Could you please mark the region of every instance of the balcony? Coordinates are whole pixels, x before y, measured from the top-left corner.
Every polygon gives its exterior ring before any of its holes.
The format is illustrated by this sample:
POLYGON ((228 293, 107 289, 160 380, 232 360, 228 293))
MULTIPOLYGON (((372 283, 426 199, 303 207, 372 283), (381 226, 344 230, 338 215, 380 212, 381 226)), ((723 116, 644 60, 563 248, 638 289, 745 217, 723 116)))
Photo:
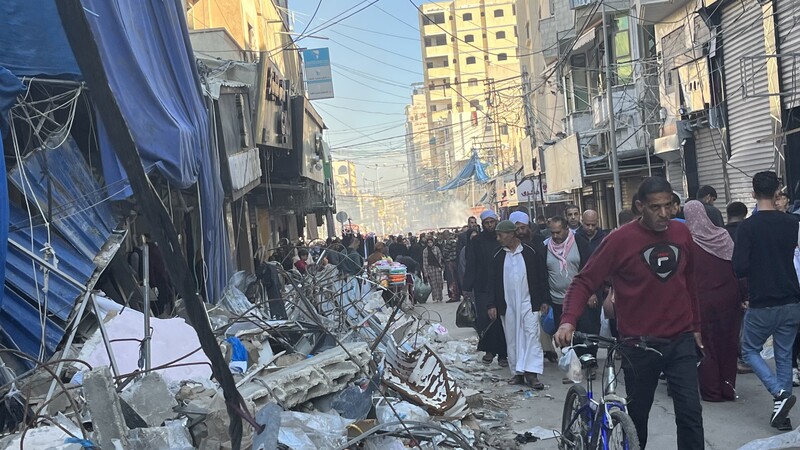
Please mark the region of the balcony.
MULTIPOLYGON (((614 108, 616 116, 633 114, 637 109, 636 90, 634 85, 615 86, 612 91, 614 108)), ((593 126, 597 128, 605 128, 608 120, 606 95, 604 94, 592 97, 593 126)))
POLYGON ((444 44, 445 45, 440 45, 425 47, 425 58, 444 57, 451 57, 451 46, 444 44))
POLYGON ((452 73, 453 69, 452 67, 435 67, 433 68, 426 69, 427 75, 429 80, 442 78, 446 78, 448 79, 452 77, 452 73))
POLYGON ((452 96, 457 95, 450 89, 439 86, 437 87, 429 90, 430 101, 449 100, 452 96))
MULTIPOLYGON (((575 11, 574 20, 574 25, 576 30, 580 30, 584 28, 585 23, 591 24, 602 20, 602 6, 595 8, 596 1, 584 0, 570 0, 570 7, 575 11), (575 4, 574 8, 571 7, 575 4)), ((628 11, 630 6, 629 0, 605 0, 606 10, 606 14, 615 13, 618 11, 628 11)))
MULTIPOLYGON (((655 22, 661 21, 676 11, 684 11, 685 6, 690 3, 690 0, 631 0, 631 6, 635 8, 636 14, 642 21, 655 22)), ((693 7, 695 2, 691 2, 693 7)))
POLYGON ((542 55, 548 64, 555 62, 558 58, 559 53, 558 40, 558 34, 556 28, 556 23, 555 16, 550 16, 539 20, 539 30, 542 55))

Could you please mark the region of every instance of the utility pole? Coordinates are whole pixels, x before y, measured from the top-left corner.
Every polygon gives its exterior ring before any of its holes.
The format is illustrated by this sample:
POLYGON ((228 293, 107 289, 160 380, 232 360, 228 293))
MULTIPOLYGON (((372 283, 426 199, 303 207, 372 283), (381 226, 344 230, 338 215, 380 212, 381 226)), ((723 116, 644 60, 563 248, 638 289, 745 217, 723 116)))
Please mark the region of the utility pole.
POLYGON ((606 95, 609 134, 610 158, 610 162, 614 186, 614 196, 616 212, 615 217, 622 209, 622 200, 621 193, 622 189, 620 179, 617 150, 615 118, 613 99, 613 84, 611 76, 611 51, 608 36, 605 2, 600 0, 602 9, 603 38, 604 44, 605 61, 606 95))
MULTIPOLYGON (((530 139, 531 152, 537 152, 537 164, 540 174, 543 170, 543 152, 539 149, 536 138, 535 129, 535 118, 530 97, 531 94, 530 77, 526 66, 522 66, 522 73, 523 101, 526 123, 526 133, 530 139)), ((533 192, 529 192, 528 199, 528 207, 531 214, 531 220, 535 214, 536 205, 535 198, 535 180, 532 176, 531 181, 533 192), (530 201, 533 197, 533 203, 530 201)), ((544 214, 544 205, 542 201, 541 207, 542 209, 542 214, 544 214)))

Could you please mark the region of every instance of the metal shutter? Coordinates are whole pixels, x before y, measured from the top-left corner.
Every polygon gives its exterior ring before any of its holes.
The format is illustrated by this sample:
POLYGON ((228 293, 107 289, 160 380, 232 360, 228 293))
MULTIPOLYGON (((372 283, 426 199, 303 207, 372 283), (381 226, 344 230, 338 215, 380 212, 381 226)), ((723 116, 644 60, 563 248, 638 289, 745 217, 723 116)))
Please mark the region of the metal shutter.
POLYGON ((675 161, 668 161, 666 164, 666 176, 674 191, 680 195, 685 201, 686 197, 683 186, 683 180, 684 174, 682 165, 680 159, 675 161))
MULTIPOLYGON (((800 53, 800 3, 796 0, 777 0, 776 5, 778 28, 778 48, 780 54, 795 53, 800 53)), ((797 75, 800 71, 800 57, 785 57, 780 60, 781 80, 781 91, 796 93, 784 97, 785 108, 792 108, 800 106, 800 95, 796 94, 800 89, 800 83, 797 75)))
MULTIPOLYGON (((723 211, 728 203, 725 193, 724 184, 725 184, 723 168, 724 148, 722 135, 718 129, 706 128, 701 128, 696 130, 694 136, 699 185, 710 185, 716 189, 718 197, 716 206, 723 211)), ((697 193, 689 193, 693 196, 697 193)))
MULTIPOLYGON (((721 28, 725 89, 725 97, 727 101, 728 131, 730 138, 731 155, 727 170, 730 183, 731 201, 751 202, 751 180, 753 175, 760 171, 773 169, 773 144, 769 100, 768 96, 744 98, 742 74, 740 63, 742 56, 765 55, 765 48, 763 34, 763 12, 757 1, 740 2, 736 1, 726 6, 723 10, 721 28)), ((768 93, 766 65, 757 65, 753 78, 746 80, 749 92, 768 93)))

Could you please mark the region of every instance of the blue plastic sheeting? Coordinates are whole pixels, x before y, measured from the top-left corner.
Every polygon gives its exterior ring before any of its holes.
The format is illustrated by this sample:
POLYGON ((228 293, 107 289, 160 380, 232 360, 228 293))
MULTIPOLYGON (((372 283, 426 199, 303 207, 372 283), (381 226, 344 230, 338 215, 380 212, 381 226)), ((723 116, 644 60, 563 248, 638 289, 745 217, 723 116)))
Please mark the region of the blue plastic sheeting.
POLYGON ((41 76, 55 78, 77 80, 81 78, 81 74, 69 45, 53 0, 3 0, 0 4, 0 15, 2 22, 0 29, 0 66, 5 67, 17 76, 41 76))
MULTIPOLYGON (((6 342, 17 349, 35 358, 38 357, 42 339, 42 328, 39 311, 36 306, 29 303, 6 285, 3 294, 5 301, 3 307, 0 311, 0 330, 6 342)), ((44 338, 46 357, 51 356, 65 333, 64 329, 47 318, 45 327, 46 331, 44 338)), ((30 362, 26 362, 27 367, 31 367, 30 362)))
MULTIPOLYGON (((110 85, 140 153, 144 167, 154 167, 177 188, 186 188, 198 182, 202 212, 203 244, 210 279, 206 287, 211 301, 215 301, 226 283, 231 264, 224 220, 224 195, 220 179, 219 157, 212 147, 208 117, 202 98, 181 3, 175 0, 83 0, 82 4, 90 23, 110 85)), ((17 76, 41 76, 83 80, 63 29, 53 0, 3 0, 0 4, 0 17, 8 18, 0 29, 0 66, 6 66, 17 76)), ((117 160, 100 120, 98 127, 102 164, 110 198, 119 199, 131 193, 124 189, 126 177, 117 160)))
POLYGON ((476 152, 473 152, 472 156, 459 174, 453 179, 445 185, 436 190, 441 191, 455 189, 464 185, 471 181, 474 177, 478 183, 486 183, 491 179, 486 173, 486 168, 489 165, 481 162, 476 152))
MULTIPOLYGON (((98 185, 72 137, 67 137, 63 144, 55 149, 40 148, 23 157, 23 164, 28 183, 24 182, 19 166, 13 168, 8 175, 11 182, 33 202, 38 204, 47 215, 48 201, 48 181, 52 183, 51 190, 53 210, 50 214, 52 225, 76 248, 90 261, 96 256, 117 224, 111 211, 110 206, 104 197, 105 190, 98 185)), ((23 222, 12 221, 12 225, 27 226, 28 219, 26 214, 23 222)), ((51 147, 56 146, 61 138, 56 138, 47 143, 51 147)), ((38 216, 38 210, 34 206, 33 213, 38 216)), ((40 216, 37 223, 42 224, 43 220, 40 216)))
POLYGON ((6 69, 0 66, 0 137, 4 136, 8 130, 8 124, 7 120, 10 109, 16 102, 17 96, 25 91, 25 87, 16 76, 6 69))
MULTIPOLYGON (((201 203, 205 257, 209 278, 206 288, 211 302, 215 302, 227 281, 232 264, 229 252, 223 213, 224 194, 220 178, 219 156, 212 147, 208 115, 204 104, 181 4, 174 0, 82 0, 83 5, 101 55, 101 62, 108 76, 110 85, 140 152, 145 168, 154 164, 163 175, 178 188, 186 188, 198 182, 201 203)), ((101 145, 102 158, 111 160, 113 154, 111 145, 101 145)), ((124 178, 114 178, 110 170, 104 173, 107 184, 114 185, 124 178)))
MULTIPOLYGON (((47 283, 47 295, 42 291, 45 283, 41 265, 34 260, 34 266, 29 254, 13 245, 8 245, 8 258, 6 268, 6 283, 27 296, 31 302, 43 305, 46 300, 49 313, 64 321, 68 319, 77 299, 83 290, 65 278, 66 276, 85 286, 96 267, 91 258, 85 257, 57 234, 51 232, 50 243, 58 260, 57 271, 50 271, 47 283)), ((45 226, 33 226, 33 244, 31 244, 31 230, 27 213, 13 205, 10 210, 11 224, 23 224, 17 229, 11 228, 8 239, 30 252, 42 258, 42 250, 48 241, 45 226)))
MULTIPOLYGON (((24 87, 14 75, 10 73, 7 69, 0 67, 0 155, 4 155, 3 136, 5 135, 7 127, 7 118, 9 111, 15 102, 17 95, 24 91, 24 87)), ((4 281, 5 273, 4 269, 6 260, 6 246, 8 235, 8 228, 4 225, 8 223, 9 210, 8 207, 8 202, 7 182, 0 182, 0 286, 4 281)), ((5 158, 0 158, 0 173, 6 173, 6 169, 5 158)), ((0 295, 0 306, 2 306, 3 299, 0 295)))

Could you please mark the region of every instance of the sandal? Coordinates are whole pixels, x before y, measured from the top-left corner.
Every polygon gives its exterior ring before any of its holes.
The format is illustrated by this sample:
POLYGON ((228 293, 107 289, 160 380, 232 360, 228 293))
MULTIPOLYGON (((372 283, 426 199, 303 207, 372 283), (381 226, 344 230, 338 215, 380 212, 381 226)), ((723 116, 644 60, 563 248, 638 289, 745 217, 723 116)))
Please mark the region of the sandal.
POLYGON ((499 366, 504 368, 509 366, 508 359, 506 358, 498 358, 498 364, 499 366))
POLYGON ((544 390, 544 385, 540 380, 539 382, 538 377, 534 378, 527 375, 525 375, 524 377, 523 375, 524 384, 529 387, 535 390, 540 390, 538 391, 544 390))
POLYGON ((515 375, 506 382, 510 385, 522 385, 526 384, 525 379, 523 375, 515 375))

